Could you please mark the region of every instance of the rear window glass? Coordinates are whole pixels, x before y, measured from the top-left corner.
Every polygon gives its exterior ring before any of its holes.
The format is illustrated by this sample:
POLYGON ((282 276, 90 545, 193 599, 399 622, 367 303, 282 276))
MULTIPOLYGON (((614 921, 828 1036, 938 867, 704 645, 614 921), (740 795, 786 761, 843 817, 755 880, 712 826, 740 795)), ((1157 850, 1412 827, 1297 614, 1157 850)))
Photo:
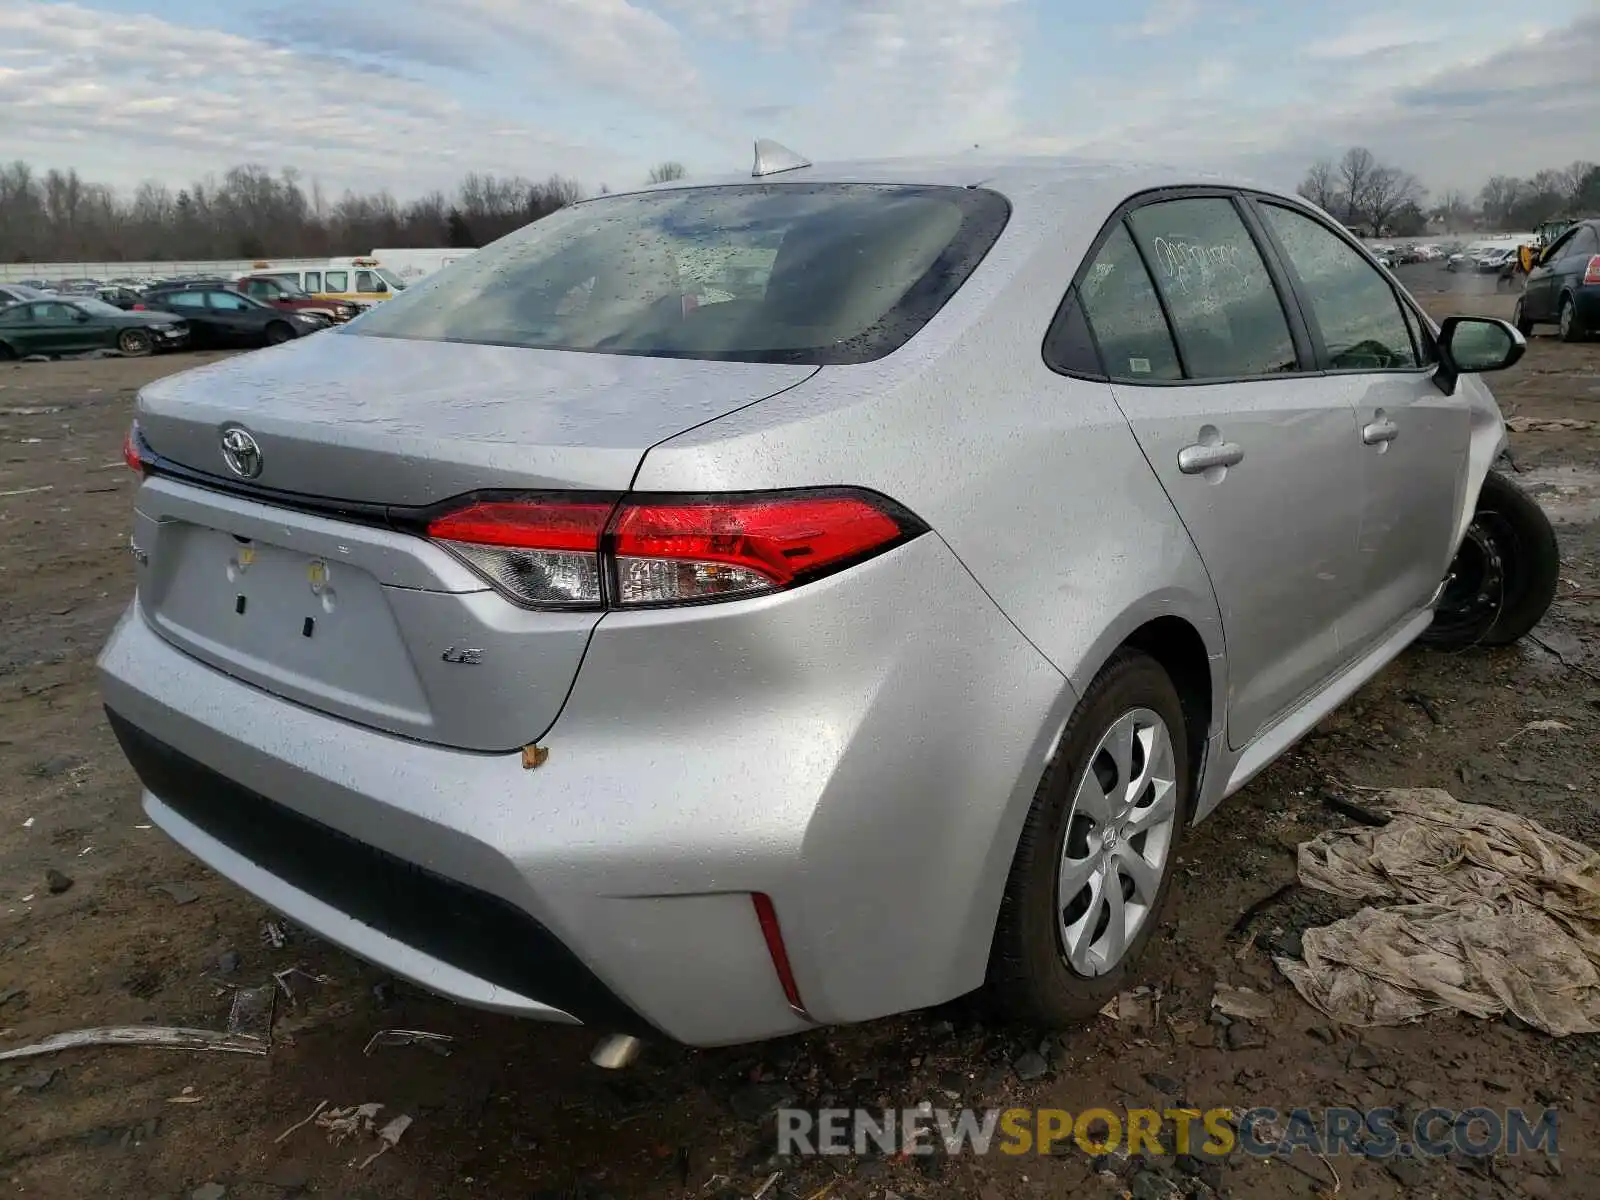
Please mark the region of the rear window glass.
POLYGON ((826 365, 871 361, 903 345, 942 308, 993 245, 1009 216, 1009 205, 999 194, 979 189, 869 185, 768 185, 675 190, 595 200, 564 209, 450 266, 370 312, 348 330, 348 334, 672 357, 826 365))

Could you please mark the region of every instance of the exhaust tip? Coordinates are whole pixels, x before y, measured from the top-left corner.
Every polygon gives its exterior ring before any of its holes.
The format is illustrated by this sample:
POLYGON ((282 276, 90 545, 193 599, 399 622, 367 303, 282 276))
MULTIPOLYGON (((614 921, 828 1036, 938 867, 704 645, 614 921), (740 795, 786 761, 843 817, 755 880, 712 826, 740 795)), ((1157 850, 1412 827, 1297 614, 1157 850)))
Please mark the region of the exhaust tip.
POLYGON ((615 1034, 602 1039, 591 1053, 591 1063, 608 1070, 618 1070, 627 1067, 637 1058, 643 1047, 642 1040, 634 1036, 615 1034))

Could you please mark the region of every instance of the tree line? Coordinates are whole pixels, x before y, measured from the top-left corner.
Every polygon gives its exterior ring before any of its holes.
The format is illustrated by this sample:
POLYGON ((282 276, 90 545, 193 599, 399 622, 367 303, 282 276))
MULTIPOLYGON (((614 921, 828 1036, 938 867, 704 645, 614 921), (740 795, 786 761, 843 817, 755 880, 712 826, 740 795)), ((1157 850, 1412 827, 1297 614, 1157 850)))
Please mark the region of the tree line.
POLYGON ((1427 232, 1431 225, 1442 225, 1446 230, 1529 231, 1549 220, 1600 214, 1600 164, 1578 160, 1563 168, 1548 168, 1524 179, 1500 174, 1489 179, 1474 198, 1461 191, 1447 191, 1429 205, 1427 191, 1412 173, 1380 161, 1366 148, 1354 146, 1337 159, 1322 159, 1313 164, 1298 188, 1299 194, 1359 231, 1374 236, 1415 236, 1427 232))
MULTIPOLYGON (((275 173, 260 165, 246 164, 175 190, 156 182, 145 182, 128 194, 82 178, 76 170, 37 171, 24 161, 0 165, 0 262, 159 261, 281 257, 319 257, 369 252, 375 247, 479 247, 586 196, 580 183, 555 174, 542 181, 480 173, 468 174, 451 194, 439 190, 403 203, 386 191, 327 197, 315 180, 308 183, 292 168, 275 173)), ((683 165, 665 161, 650 171, 649 183, 684 178, 683 165)))

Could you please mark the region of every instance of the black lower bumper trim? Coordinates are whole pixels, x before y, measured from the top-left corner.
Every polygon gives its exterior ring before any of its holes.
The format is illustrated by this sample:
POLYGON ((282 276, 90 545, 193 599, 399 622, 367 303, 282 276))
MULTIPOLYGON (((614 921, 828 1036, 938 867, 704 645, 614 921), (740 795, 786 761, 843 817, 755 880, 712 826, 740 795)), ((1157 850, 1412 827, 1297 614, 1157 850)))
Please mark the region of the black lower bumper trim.
POLYGON ((467 973, 558 1009, 604 1031, 658 1037, 662 1035, 611 991, 565 945, 539 922, 505 901, 398 858, 293 811, 234 782, 158 740, 107 708, 109 723, 143 785, 186 820, 284 882, 388 936, 467 973))

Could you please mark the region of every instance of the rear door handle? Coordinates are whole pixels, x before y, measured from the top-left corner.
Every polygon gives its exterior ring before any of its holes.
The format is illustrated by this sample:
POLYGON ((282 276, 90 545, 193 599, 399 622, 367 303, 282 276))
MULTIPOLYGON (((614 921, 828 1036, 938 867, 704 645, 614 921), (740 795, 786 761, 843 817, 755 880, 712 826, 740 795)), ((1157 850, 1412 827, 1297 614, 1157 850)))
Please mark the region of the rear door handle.
POLYGON ((1362 440, 1365 445, 1376 445, 1393 441, 1398 435, 1399 430, 1397 424, 1385 417, 1381 417, 1364 426, 1361 431, 1362 440))
POLYGON ((1243 448, 1236 443, 1222 442, 1214 444, 1194 444, 1181 449, 1178 456, 1179 471, 1186 474, 1200 474, 1210 469, 1231 467, 1242 461, 1244 454, 1243 448))

